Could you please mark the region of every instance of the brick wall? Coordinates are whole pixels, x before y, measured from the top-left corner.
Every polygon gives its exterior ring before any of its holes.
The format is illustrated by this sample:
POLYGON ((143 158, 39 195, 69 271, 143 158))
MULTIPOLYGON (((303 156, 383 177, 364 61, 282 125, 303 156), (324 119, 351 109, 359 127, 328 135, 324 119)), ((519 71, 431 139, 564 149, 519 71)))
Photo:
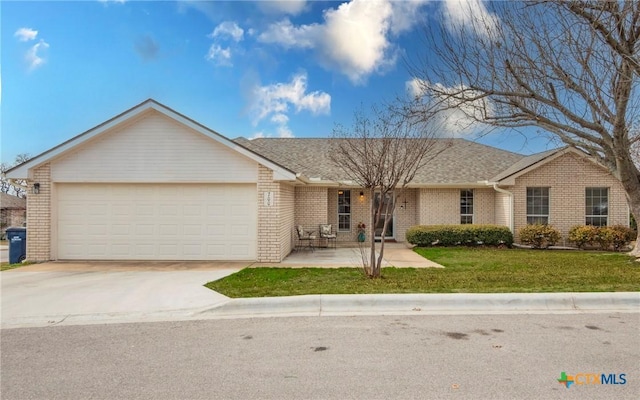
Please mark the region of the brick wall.
POLYGON ((306 229, 318 229, 319 224, 327 223, 328 219, 328 187, 295 187, 295 225, 301 225, 306 229))
POLYGON ((51 259, 51 189, 52 191, 50 164, 47 163, 34 170, 33 181, 28 181, 27 212, 27 260, 32 261, 47 261, 51 259), (33 194, 33 183, 40 183, 40 194, 33 194))
POLYGON ((395 239, 399 242, 406 242, 406 230, 412 226, 418 224, 417 211, 418 207, 417 202, 417 197, 418 189, 406 189, 402 195, 397 200, 395 215, 395 239))
POLYGON ((504 187, 514 194, 514 205, 516 241, 519 240, 517 233, 519 229, 526 225, 526 187, 549 187, 550 207, 549 223, 559 230, 563 238, 562 244, 567 244, 566 239, 569 230, 573 225, 585 225, 585 187, 609 187, 609 225, 623 225, 628 226, 629 220, 628 207, 624 191, 620 183, 603 168, 596 165, 590 161, 569 152, 536 169, 517 178, 515 187, 504 187))
POLYGON ((494 224, 496 219, 495 216, 496 191, 492 189, 473 189, 474 197, 474 224, 494 224))
POLYGON ((419 208, 418 212, 419 220, 419 224, 424 225, 455 224, 460 224, 460 189, 419 189, 419 208))
MULTIPOLYGON (((460 224, 460 193, 462 189, 419 189, 418 196, 418 208, 417 212, 419 224, 426 225, 453 224, 460 224)), ((473 191, 473 224, 492 224, 496 223, 496 195, 493 189, 474 188, 473 191)))
POLYGON ((258 210, 257 261, 262 262, 280 262, 282 253, 281 244, 281 227, 279 221, 279 205, 281 200, 280 191, 280 184, 273 181, 273 171, 261 165, 258 165, 258 179, 257 188, 258 200, 257 198, 258 210), (267 191, 273 193, 273 203, 270 207, 264 204, 264 195, 267 191))

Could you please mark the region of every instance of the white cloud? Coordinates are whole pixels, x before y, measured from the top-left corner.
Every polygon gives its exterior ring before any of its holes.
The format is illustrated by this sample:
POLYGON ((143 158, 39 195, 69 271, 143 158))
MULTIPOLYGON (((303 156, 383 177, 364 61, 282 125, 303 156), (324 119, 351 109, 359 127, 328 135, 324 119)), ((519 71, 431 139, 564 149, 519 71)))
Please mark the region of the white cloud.
POLYGON ((46 60, 40 55, 42 51, 44 51, 49 48, 49 44, 45 42, 42 38, 41 40, 30 48, 25 55, 25 59, 27 63, 29 70, 33 70, 43 65, 46 60))
POLYGON ((271 43, 280 45, 286 48, 312 48, 318 45, 323 33, 323 26, 316 24, 294 26, 289 19, 284 19, 269 26, 267 30, 262 33, 258 36, 258 41, 265 43, 271 43))
POLYGON ((414 26, 419 17, 418 9, 424 4, 423 0, 402 1, 384 0, 380 1, 360 0, 353 0, 341 4, 336 8, 326 10, 323 16, 324 20, 322 24, 317 23, 295 26, 288 19, 284 19, 269 26, 258 38, 260 42, 278 44, 286 48, 311 48, 317 51, 319 60, 327 69, 334 69, 344 74, 354 83, 360 83, 372 73, 381 71, 386 67, 395 63, 396 59, 391 37, 409 29, 414 26))
POLYGON ((464 102, 441 95, 438 99, 437 93, 446 93, 451 94, 464 92, 464 96, 473 96, 475 93, 469 90, 466 86, 452 87, 447 87, 439 83, 434 84, 420 79, 415 78, 406 82, 406 87, 409 94, 415 99, 422 100, 427 103, 431 101, 442 101, 441 105, 444 109, 437 114, 432 122, 443 131, 444 136, 463 136, 472 134, 482 127, 481 121, 483 117, 492 115, 493 111, 492 105, 488 100, 480 99, 468 102, 464 102))
POLYGON ((210 61, 217 65, 222 66, 232 66, 231 57, 231 52, 230 48, 223 48, 217 44, 212 44, 209 49, 207 54, 205 58, 210 61))
POLYGON ((278 126, 276 130, 279 138, 290 138, 294 137, 294 133, 290 130, 288 126, 284 125, 283 125, 278 126))
POLYGON ((260 1, 256 4, 265 12, 271 14, 282 14, 297 15, 301 13, 305 9, 306 5, 306 0, 280 0, 276 1, 260 1))
POLYGON ((328 114, 330 110, 331 96, 325 92, 315 91, 307 94, 307 77, 306 73, 299 73, 292 78, 291 82, 287 83, 280 83, 264 86, 256 86, 253 91, 252 103, 251 107, 255 114, 255 123, 271 115, 283 114, 285 117, 291 105, 295 110, 295 112, 308 111, 315 115, 324 114, 328 114))
POLYGON ((271 122, 279 124, 286 124, 289 120, 288 116, 284 114, 280 113, 276 113, 270 118, 271 122))
POLYGON ((128 0, 97 0, 100 2, 105 4, 110 3, 114 3, 123 4, 128 0))
POLYGON ((391 30, 393 34, 397 35, 411 29, 415 26, 416 22, 423 18, 421 11, 422 6, 426 4, 429 0, 406 0, 402 1, 393 1, 393 12, 391 18, 391 30))
POLYGON ((18 38, 19 41, 30 41, 36 39, 38 32, 37 30, 34 30, 30 28, 23 28, 25 27, 18 29, 14 34, 14 36, 18 38))
POLYGON ((214 30, 209 36, 210 38, 223 37, 228 37, 232 38, 236 42, 243 40, 244 30, 238 26, 235 22, 229 21, 225 21, 218 25, 214 30))
POLYGON ((458 33, 465 31, 472 31, 477 34, 484 36, 489 36, 496 28, 499 23, 499 19, 496 15, 489 12, 481 0, 445 0, 443 4, 445 20, 444 23, 448 30, 458 33))
POLYGON ((250 107, 251 111, 254 115, 254 126, 264 119, 269 118, 270 122, 276 125, 276 132, 279 137, 293 137, 293 133, 288 126, 289 119, 288 114, 291 108, 297 113, 303 111, 308 111, 314 115, 329 114, 331 101, 331 96, 324 92, 319 91, 307 92, 307 77, 306 73, 298 73, 287 83, 278 83, 264 86, 256 85, 252 90, 250 107))

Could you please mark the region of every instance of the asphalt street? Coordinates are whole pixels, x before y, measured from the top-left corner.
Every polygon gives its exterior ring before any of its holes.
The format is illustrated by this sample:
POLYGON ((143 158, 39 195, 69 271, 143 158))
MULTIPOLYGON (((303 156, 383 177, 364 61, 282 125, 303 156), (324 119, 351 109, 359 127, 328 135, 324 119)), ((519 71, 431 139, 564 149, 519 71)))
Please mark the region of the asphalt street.
POLYGON ((1 330, 2 399, 387 399, 434 399, 457 398, 480 399, 640 399, 640 313, 616 314, 454 315, 268 318, 71 326, 7 329, 1 330), (572 376, 580 374, 624 374, 626 384, 575 384, 567 388, 558 381, 562 372, 572 376))

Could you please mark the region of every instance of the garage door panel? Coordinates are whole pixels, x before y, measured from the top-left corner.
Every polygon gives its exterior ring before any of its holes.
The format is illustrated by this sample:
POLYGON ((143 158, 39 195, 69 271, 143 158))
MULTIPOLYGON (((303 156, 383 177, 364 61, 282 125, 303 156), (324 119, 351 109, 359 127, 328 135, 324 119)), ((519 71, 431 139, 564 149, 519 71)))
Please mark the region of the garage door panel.
POLYGON ((256 258, 257 236, 256 186, 248 184, 239 185, 141 184, 57 184, 58 234, 58 259, 142 259, 189 260, 252 260, 256 258))

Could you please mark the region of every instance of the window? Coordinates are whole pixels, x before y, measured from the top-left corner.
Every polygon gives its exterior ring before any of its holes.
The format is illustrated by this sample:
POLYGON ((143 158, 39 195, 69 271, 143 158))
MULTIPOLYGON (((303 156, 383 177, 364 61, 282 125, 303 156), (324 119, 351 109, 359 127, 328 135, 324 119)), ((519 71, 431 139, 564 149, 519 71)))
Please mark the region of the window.
POLYGON ((460 223, 463 224, 473 224, 473 190, 461 190, 460 195, 460 216, 461 214, 460 223))
POLYGON ((351 209, 350 211, 351 203, 350 190, 338 190, 338 231, 351 231, 351 209))
POLYGON ((527 189, 526 207, 527 205, 527 224, 549 224, 549 187, 531 187, 527 189))
POLYGON ((586 188, 585 195, 585 225, 602 226, 608 226, 608 188, 586 188))

